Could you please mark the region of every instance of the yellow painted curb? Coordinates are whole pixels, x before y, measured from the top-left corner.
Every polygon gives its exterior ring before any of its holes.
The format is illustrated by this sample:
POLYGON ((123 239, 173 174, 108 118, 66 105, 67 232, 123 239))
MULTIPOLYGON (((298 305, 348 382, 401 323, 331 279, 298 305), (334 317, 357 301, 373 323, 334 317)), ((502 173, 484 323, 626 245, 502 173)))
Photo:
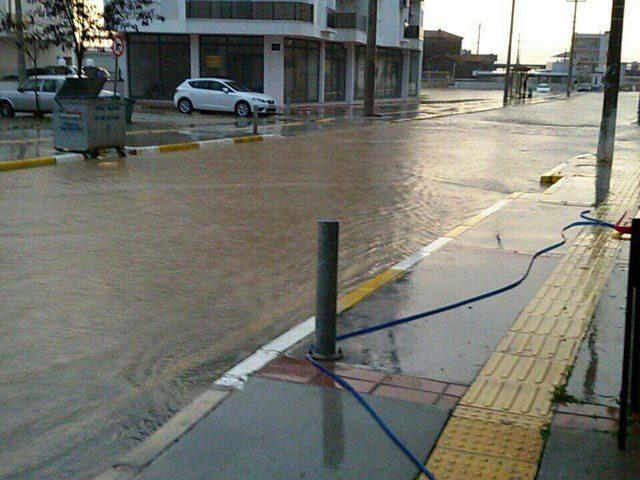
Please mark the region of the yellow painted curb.
POLYGON ((544 185, 553 185, 564 177, 564 175, 561 170, 564 165, 563 163, 562 165, 555 167, 541 175, 540 179, 540 183, 544 185))
POLYGON ((53 157, 41 157, 29 159, 3 162, 0 162, 0 171, 8 171, 20 169, 34 168, 36 167, 56 165, 56 159, 53 157))
POLYGON ((163 145, 159 146, 158 149, 160 153, 165 153, 183 151, 199 149, 201 144, 194 142, 189 143, 171 144, 163 145))
POLYGON ((341 313, 351 308, 378 289, 406 272, 392 267, 384 271, 378 275, 361 284, 353 290, 338 299, 338 312, 341 313))
POLYGON ((264 137, 261 135, 255 135, 253 136, 246 136, 233 138, 233 140, 234 144, 260 142, 264 140, 264 137))

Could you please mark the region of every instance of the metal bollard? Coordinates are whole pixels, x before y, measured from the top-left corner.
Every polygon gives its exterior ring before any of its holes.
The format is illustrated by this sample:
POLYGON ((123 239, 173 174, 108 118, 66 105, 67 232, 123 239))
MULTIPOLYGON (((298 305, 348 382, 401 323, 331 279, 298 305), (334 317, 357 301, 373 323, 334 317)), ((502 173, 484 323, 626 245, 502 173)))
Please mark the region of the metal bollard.
POLYGON ((257 106, 254 103, 253 110, 252 124, 253 130, 253 135, 258 135, 258 127, 259 115, 257 106))
POLYGON ((338 257, 339 231, 339 222, 331 219, 320 219, 318 225, 318 256, 316 302, 316 341, 312 353, 313 358, 320 360, 336 360, 342 357, 342 352, 336 348, 337 291, 338 257))

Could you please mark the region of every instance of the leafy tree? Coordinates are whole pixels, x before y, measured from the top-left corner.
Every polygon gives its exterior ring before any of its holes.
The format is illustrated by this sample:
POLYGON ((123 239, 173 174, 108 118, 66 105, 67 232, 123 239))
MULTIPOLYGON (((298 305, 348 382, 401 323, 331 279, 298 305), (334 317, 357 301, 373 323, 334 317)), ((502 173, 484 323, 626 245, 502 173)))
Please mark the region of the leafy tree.
MULTIPOLYGON (((16 47, 30 60, 36 72, 35 79, 37 84, 38 79, 37 74, 39 63, 40 54, 52 47, 56 43, 55 39, 48 31, 48 27, 45 21, 31 12, 19 16, 15 15, 13 16, 3 13, 0 17, 0 31, 14 34, 16 47)), ((40 104, 38 91, 36 88, 35 92, 36 110, 36 114, 40 114, 40 104)))
POLYGON ((111 37, 113 30, 136 30, 141 26, 147 26, 156 20, 164 21, 164 17, 158 14, 155 9, 156 0, 112 0, 107 2, 103 12, 99 10, 94 0, 27 0, 31 7, 34 15, 47 21, 45 28, 46 34, 55 39, 56 44, 63 49, 73 51, 75 55, 79 74, 87 51, 90 47, 98 45, 111 37))

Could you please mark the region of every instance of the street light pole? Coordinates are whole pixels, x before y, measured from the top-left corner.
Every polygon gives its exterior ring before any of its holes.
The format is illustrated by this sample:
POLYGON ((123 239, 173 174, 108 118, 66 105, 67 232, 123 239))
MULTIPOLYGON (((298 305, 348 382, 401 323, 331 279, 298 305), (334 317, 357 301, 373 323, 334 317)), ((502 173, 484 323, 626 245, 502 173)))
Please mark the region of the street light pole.
POLYGON ((610 34, 605 79, 603 108, 597 153, 597 160, 599 164, 607 164, 610 169, 614 154, 617 112, 621 66, 621 53, 625 0, 613 0, 610 34))
POLYGON ((505 74, 505 79, 503 100, 503 104, 505 107, 508 103, 509 98, 510 82, 510 71, 511 59, 512 47, 513 35, 515 12, 515 8, 516 0, 512 0, 511 19, 510 24, 510 28, 508 50, 505 74))
POLYGON ((364 115, 371 118, 374 114, 375 81, 376 65, 377 18, 378 0, 369 0, 368 15, 367 40, 366 51, 365 81, 364 104, 364 115))
POLYGON ((572 32, 569 61, 567 79, 567 97, 570 97, 571 93, 572 79, 573 68, 575 47, 576 27, 578 0, 573 0, 574 4, 574 8, 573 23, 572 32))

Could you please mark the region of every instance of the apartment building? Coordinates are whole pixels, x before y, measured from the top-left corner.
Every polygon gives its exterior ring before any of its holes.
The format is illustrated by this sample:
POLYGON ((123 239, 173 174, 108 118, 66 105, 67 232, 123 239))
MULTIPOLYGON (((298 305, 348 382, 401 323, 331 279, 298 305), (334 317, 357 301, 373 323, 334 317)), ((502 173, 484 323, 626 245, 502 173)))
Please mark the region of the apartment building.
MULTIPOLYGON (((127 93, 136 99, 170 99, 177 85, 188 77, 213 76, 231 78, 253 89, 272 95, 281 104, 337 102, 353 103, 363 99, 368 0, 160 0, 158 10, 167 19, 134 32, 126 32, 127 42, 126 57, 123 67, 127 93)), ((422 0, 378 0, 376 97, 381 98, 410 98, 419 94, 422 53, 422 0)))
POLYGON ((609 32, 599 34, 584 34, 576 33, 575 41, 574 64, 574 69, 573 76, 579 76, 583 75, 588 76, 598 71, 604 72, 606 68, 608 46, 609 44, 609 32))
MULTIPOLYGON (((13 34, 4 32, 0 32, 0 79, 17 77, 18 73, 18 51, 13 34)), ((40 54, 39 65, 49 65, 56 64, 56 60, 59 52, 55 47, 47 51, 40 54)), ((15 15, 15 6, 16 0, 0 0, 0 15, 15 15)), ((23 12, 28 8, 28 1, 22 0, 23 12)), ((27 56, 26 60, 27 68, 33 67, 32 66, 27 56)))

